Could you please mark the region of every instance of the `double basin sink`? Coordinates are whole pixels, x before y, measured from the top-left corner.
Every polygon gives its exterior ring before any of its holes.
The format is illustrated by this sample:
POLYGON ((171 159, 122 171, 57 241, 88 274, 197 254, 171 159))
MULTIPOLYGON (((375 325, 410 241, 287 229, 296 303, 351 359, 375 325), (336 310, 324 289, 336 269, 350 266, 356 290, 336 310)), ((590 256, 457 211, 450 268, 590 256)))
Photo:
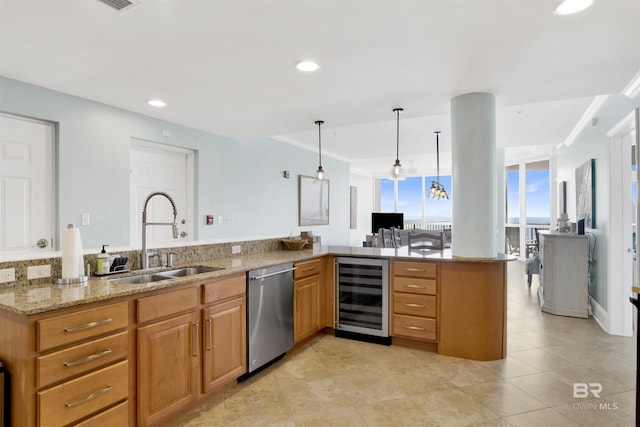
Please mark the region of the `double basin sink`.
POLYGON ((143 274, 125 277, 123 278, 110 280, 113 282, 120 284, 142 284, 155 282, 168 279, 185 277, 203 273, 207 273, 223 269, 222 267, 192 266, 190 267, 186 267, 154 273, 143 274))

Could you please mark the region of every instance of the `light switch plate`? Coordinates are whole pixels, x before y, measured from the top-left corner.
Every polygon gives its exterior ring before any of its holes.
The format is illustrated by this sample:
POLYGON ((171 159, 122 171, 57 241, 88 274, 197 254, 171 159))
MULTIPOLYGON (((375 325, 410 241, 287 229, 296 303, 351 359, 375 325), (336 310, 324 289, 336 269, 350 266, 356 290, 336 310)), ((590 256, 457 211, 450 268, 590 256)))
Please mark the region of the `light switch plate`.
POLYGON ((51 265, 42 265, 38 266, 29 266, 27 269, 27 279, 29 280, 34 279, 51 277, 51 265))
POLYGON ((81 218, 81 225, 84 226, 89 226, 90 224, 90 214, 88 213, 82 213, 81 218))
POLYGON ((1 269, 0 272, 0 283, 6 283, 15 281, 15 268, 7 268, 5 269, 1 269))

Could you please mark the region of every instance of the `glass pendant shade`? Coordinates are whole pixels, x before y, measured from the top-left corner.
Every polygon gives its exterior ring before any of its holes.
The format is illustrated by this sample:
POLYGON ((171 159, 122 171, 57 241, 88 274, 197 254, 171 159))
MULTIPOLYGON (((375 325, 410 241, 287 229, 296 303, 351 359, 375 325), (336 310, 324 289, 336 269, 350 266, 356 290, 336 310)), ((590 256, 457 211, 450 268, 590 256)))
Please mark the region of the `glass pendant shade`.
POLYGON ((324 179, 324 171, 322 167, 323 166, 319 166, 317 171, 316 172, 315 179, 320 181, 324 179))

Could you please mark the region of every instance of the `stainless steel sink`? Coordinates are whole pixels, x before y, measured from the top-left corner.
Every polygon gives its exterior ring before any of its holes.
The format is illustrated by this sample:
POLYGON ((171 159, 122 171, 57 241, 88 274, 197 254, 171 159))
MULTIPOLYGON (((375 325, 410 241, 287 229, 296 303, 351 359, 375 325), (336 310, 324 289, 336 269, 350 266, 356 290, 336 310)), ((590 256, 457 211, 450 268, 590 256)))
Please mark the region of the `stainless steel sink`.
POLYGON ((156 274, 165 278, 169 278, 184 277, 193 275, 198 274, 207 273, 223 269, 222 267, 193 266, 161 272, 156 274))
POLYGON ((193 266, 160 272, 137 275, 111 280, 112 282, 120 284, 143 284, 175 278, 183 277, 215 271, 224 269, 221 267, 193 266))
POLYGON ((144 274, 142 275, 138 275, 126 277, 118 279, 114 279, 111 281, 120 284, 143 284, 150 283, 162 280, 166 280, 170 277, 160 276, 157 274, 144 274))

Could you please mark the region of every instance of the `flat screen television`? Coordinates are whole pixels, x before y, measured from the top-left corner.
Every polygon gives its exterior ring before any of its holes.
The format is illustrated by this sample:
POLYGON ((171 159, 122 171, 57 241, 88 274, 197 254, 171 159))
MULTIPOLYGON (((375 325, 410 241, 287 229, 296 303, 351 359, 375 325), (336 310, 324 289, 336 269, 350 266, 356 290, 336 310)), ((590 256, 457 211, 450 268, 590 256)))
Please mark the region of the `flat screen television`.
POLYGON ((377 234, 380 228, 384 228, 388 229, 394 227, 399 229, 403 229, 404 225, 404 213, 372 213, 372 234, 377 234))

